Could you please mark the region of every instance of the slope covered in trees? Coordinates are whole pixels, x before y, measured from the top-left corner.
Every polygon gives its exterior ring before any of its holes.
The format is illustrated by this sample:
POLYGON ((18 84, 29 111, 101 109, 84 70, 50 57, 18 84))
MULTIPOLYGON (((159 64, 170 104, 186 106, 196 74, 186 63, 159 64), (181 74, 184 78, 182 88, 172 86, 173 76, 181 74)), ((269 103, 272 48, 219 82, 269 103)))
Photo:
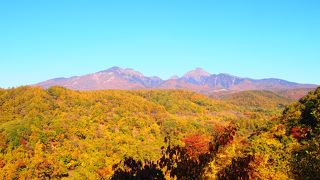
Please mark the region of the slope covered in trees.
POLYGON ((301 99, 296 103, 287 107, 284 112, 283 119, 284 122, 287 126, 287 133, 293 137, 298 140, 298 144, 295 148, 292 153, 292 158, 291 167, 293 171, 295 178, 300 179, 320 179, 320 144, 319 146, 320 138, 320 88, 318 88, 314 91, 312 91, 306 96, 301 99))
POLYGON ((235 97, 222 100, 215 100, 193 92, 178 90, 114 91, 115 90, 81 92, 58 87, 53 87, 46 90, 33 87, 22 87, 11 89, 0 89, 0 177, 7 179, 65 178, 74 179, 102 179, 128 177, 151 177, 168 178, 172 177, 188 179, 203 178, 235 179, 236 178, 285 179, 309 172, 298 167, 308 164, 310 159, 316 163, 312 171, 315 175, 318 161, 314 156, 319 152, 317 143, 318 139, 318 127, 316 123, 319 119, 319 90, 310 94, 295 105, 287 107, 281 119, 283 107, 277 105, 291 103, 287 99, 265 92, 247 92, 240 95, 240 99, 235 97), (305 155, 306 150, 315 154, 305 155), (294 163, 299 159, 301 164, 294 163), (252 106, 250 101, 257 103, 252 106), (294 172, 300 169, 299 173, 294 172))
POLYGON ((283 96, 287 97, 291 99, 298 100, 307 95, 309 91, 313 91, 317 88, 300 88, 296 89, 290 89, 276 92, 279 94, 283 96))
MULTIPOLYGON (((157 161, 151 164, 147 161, 138 163, 132 158, 126 159, 121 167, 121 163, 116 166, 116 172, 113 178, 123 177, 130 178, 153 178, 157 177, 160 179, 166 178, 189 179, 320 179, 320 160, 319 156, 320 150, 319 142, 320 132, 319 128, 320 116, 320 87, 315 91, 310 93, 295 104, 286 107, 282 115, 277 118, 268 126, 258 129, 244 139, 241 135, 228 128, 220 132, 217 130, 211 141, 205 141, 203 137, 195 136, 185 139, 185 147, 169 146, 162 151, 163 157, 157 161), (156 176, 153 172, 157 172, 160 176, 156 176), (203 148, 207 144, 207 150, 203 148)), ((247 128, 245 132, 251 132, 247 128)))
POLYGON ((236 119, 236 112, 224 112, 236 108, 191 92, 181 91, 103 91, 82 92, 74 91, 59 87, 53 87, 47 90, 31 87, 21 87, 0 91, 0 152, 1 176, 9 179, 20 177, 38 178, 51 177, 59 178, 67 176, 76 178, 85 177, 106 177, 112 175, 112 165, 126 156, 132 156, 138 159, 155 159, 159 157, 160 147, 164 145, 163 138, 170 135, 174 144, 183 144, 182 140, 186 135, 197 133, 209 135, 217 124, 223 125, 225 118, 236 119))
POLYGON ((270 91, 244 91, 242 92, 236 93, 228 95, 227 96, 222 99, 224 99, 228 102, 236 105, 254 108, 263 108, 267 109, 268 108, 270 109, 278 107, 285 107, 283 106, 290 103, 294 101, 270 91))

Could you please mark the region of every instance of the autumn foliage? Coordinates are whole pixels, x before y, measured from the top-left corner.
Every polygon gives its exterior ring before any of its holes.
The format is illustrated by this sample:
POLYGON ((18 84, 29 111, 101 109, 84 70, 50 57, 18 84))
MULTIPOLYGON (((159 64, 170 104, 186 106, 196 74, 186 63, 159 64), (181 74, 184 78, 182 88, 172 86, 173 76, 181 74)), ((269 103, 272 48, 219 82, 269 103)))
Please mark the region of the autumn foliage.
POLYGON ((0 177, 4 179, 111 179, 218 179, 283 179, 320 177, 318 170, 320 166, 319 145, 319 109, 320 89, 316 90, 296 103, 287 107, 283 113, 283 105, 291 102, 273 93, 256 91, 236 94, 226 99, 211 99, 206 96, 197 93, 180 90, 148 90, 126 91, 109 90, 103 91, 75 91, 59 87, 53 87, 46 89, 28 86, 16 88, 0 90, 0 177))
POLYGON ((205 171, 208 167, 209 163, 214 159, 218 150, 231 142, 236 132, 236 128, 234 125, 230 125, 224 128, 224 131, 218 133, 212 137, 212 140, 204 145, 203 138, 201 135, 194 135, 186 139, 191 143, 184 147, 171 145, 170 137, 168 137, 164 140, 169 144, 166 148, 162 147, 162 156, 159 160, 155 162, 149 161, 143 161, 145 162, 135 160, 131 157, 126 158, 118 164, 114 165, 115 173, 113 179, 119 179, 123 178, 128 179, 163 179, 166 175, 172 178, 183 179, 201 179, 204 175, 205 171), (205 151, 200 153, 199 148, 196 152, 194 146, 205 149, 205 151), (199 138, 202 142, 199 144, 194 141, 199 138), (190 154, 190 146, 194 148, 192 150, 190 154), (206 148, 202 147, 206 145, 206 148))
POLYGON ((209 147, 208 145, 210 140, 209 137, 207 137, 203 135, 198 134, 194 134, 189 136, 185 138, 184 138, 183 142, 185 143, 185 147, 189 156, 192 158, 196 159, 197 158, 202 154, 204 154, 208 152, 209 151, 209 147))

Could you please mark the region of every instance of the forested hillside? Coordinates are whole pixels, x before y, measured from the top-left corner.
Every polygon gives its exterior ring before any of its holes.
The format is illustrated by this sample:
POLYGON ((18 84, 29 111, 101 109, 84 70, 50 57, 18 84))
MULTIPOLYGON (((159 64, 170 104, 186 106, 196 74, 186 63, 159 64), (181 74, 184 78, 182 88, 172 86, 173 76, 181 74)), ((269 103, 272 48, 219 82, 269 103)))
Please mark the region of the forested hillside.
POLYGON ((293 102, 293 100, 287 98, 270 91, 242 91, 244 92, 234 93, 221 98, 227 101, 229 103, 233 104, 250 108, 254 108, 259 109, 257 108, 273 109, 279 107, 284 107, 285 105, 293 102))
MULTIPOLYGON (((71 90, 59 87, 52 87, 46 90, 28 86, 10 89, 0 89, 0 176, 4 179, 46 179, 50 178, 85 179, 115 179, 126 177, 149 177, 168 178, 172 177, 189 179, 206 177, 211 178, 229 179, 240 178, 285 179, 293 177, 292 162, 293 153, 304 148, 308 149, 317 147, 318 128, 314 123, 307 127, 302 123, 304 118, 310 114, 308 108, 312 107, 313 121, 319 121, 319 90, 300 101, 300 104, 288 107, 283 118, 280 118, 284 106, 292 102, 288 99, 266 92, 248 92, 222 100, 215 100, 193 92, 178 90, 150 90, 128 91, 117 90, 89 91, 84 92, 71 90), (299 136, 295 135, 291 138, 292 128, 299 128, 299 136), (311 133, 309 135, 300 134, 301 132, 311 133), (308 146, 301 141, 310 142, 308 146)), ((304 158, 313 158, 312 154, 304 158)))
POLYGON ((293 173, 293 177, 297 179, 320 179, 320 144, 319 146, 320 138, 320 87, 314 91, 309 92, 309 94, 301 99, 296 103, 287 107, 284 112, 282 118, 283 122, 287 125, 287 134, 295 138, 298 142, 298 143, 292 152, 292 157, 291 166, 293 173))
POLYGON ((23 87, 14 89, 0 91, 0 131, 1 139, 0 148, 1 154, 0 159, 2 171, 1 176, 11 179, 17 177, 70 177, 79 178, 84 176, 91 177, 108 176, 112 174, 112 165, 118 162, 125 156, 132 156, 139 159, 154 159, 158 157, 160 152, 160 147, 164 145, 164 137, 170 135, 176 144, 181 144, 183 138, 189 134, 197 133, 209 135, 217 124, 224 124, 226 119, 236 119, 236 113, 229 111, 236 108, 220 102, 211 100, 204 96, 189 92, 181 91, 103 91, 83 92, 73 91, 58 87, 54 87, 47 90, 29 87, 23 87))

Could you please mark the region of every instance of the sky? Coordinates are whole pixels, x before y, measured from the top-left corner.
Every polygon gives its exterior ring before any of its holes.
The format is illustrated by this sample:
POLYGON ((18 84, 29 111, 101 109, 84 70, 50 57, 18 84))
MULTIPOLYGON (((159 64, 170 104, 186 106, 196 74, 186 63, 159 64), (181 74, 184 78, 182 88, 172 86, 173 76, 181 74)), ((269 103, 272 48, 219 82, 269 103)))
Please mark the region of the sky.
POLYGON ((56 0, 52 1, 34 0, 11 0, 9 1, 0 1, 0 87, 5 88, 37 83, 52 78, 87 74, 107 69, 113 66, 133 68, 149 76, 156 75, 165 79, 175 75, 181 76, 186 72, 197 67, 201 67, 211 73, 227 73, 243 77, 250 77, 255 79, 274 77, 296 82, 320 84, 320 1, 316 0, 241 0, 143 0, 56 0))

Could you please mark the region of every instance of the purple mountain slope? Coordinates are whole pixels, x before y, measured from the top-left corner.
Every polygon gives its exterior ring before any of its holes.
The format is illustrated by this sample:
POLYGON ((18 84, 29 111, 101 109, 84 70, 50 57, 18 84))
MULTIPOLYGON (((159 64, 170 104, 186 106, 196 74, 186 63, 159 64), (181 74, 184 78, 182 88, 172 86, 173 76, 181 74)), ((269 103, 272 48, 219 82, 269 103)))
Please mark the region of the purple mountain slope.
POLYGON ((273 78, 256 80, 258 79, 244 78, 222 73, 220 74, 211 74, 200 68, 187 72, 184 76, 180 77, 176 76, 167 80, 163 80, 160 78, 155 76, 151 77, 144 76, 143 74, 132 69, 126 68, 113 67, 109 69, 95 73, 81 76, 76 76, 68 78, 59 78, 53 79, 36 84, 36 86, 40 86, 44 88, 48 88, 52 86, 61 86, 72 89, 79 90, 91 90, 114 89, 132 90, 133 89, 186 89, 204 93, 208 93, 224 91, 233 91, 256 90, 268 90, 275 91, 306 88, 314 88, 318 85, 310 84, 301 84, 273 78))

